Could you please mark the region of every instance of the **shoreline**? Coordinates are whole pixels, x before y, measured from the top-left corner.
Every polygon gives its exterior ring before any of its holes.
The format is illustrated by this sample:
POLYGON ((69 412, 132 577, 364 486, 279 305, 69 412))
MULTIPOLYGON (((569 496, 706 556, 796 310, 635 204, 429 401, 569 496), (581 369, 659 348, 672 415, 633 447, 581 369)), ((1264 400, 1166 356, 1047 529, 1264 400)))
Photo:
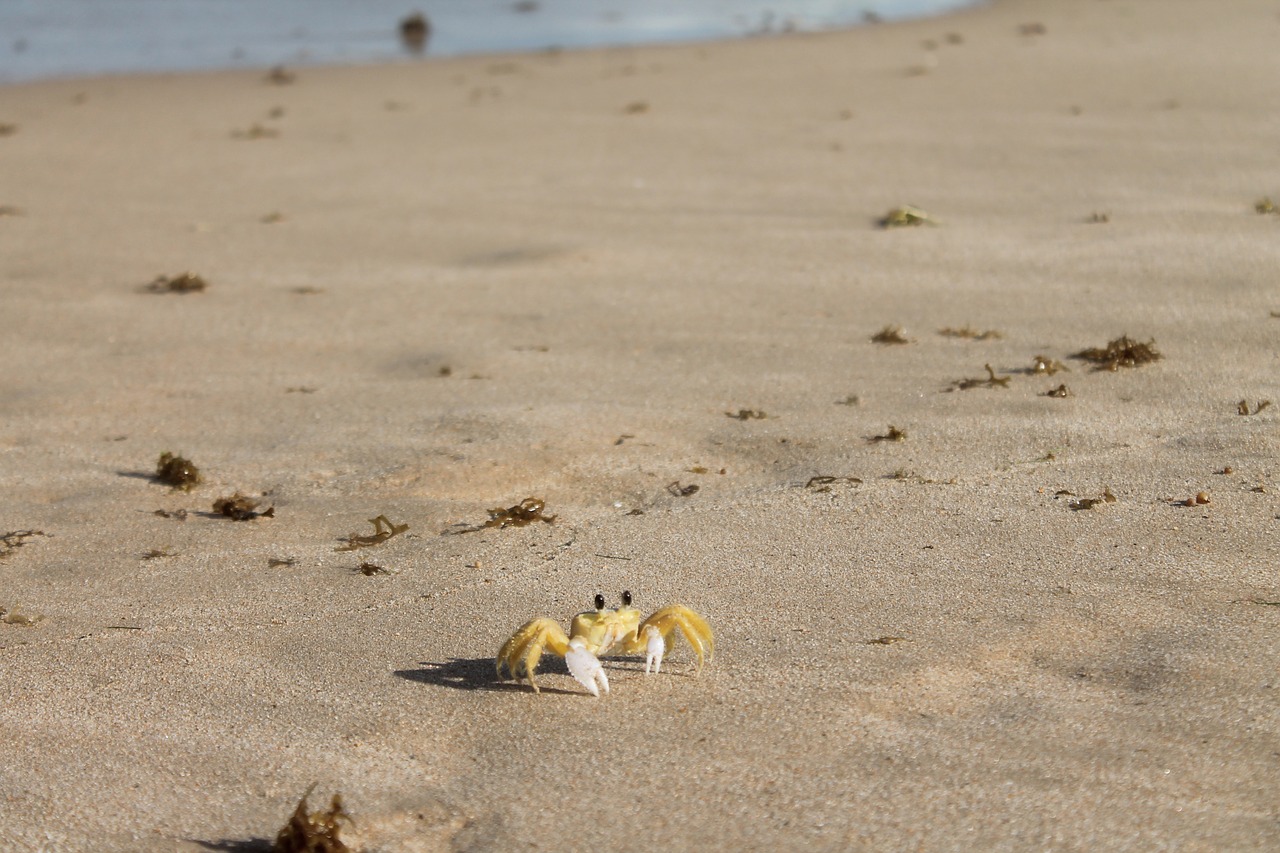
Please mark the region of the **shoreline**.
POLYGON ((1254 205, 1278 197, 1272 111, 1280 22, 1270 1, 1124 0, 1083 4, 1005 0, 938 19, 779 39, 300 70, 287 86, 241 71, 28 83, 0 88, 0 148, 9 167, 0 220, 0 363, 0 506, 0 716, 0 847, 150 851, 267 848, 310 785, 313 810, 342 794, 353 850, 596 848, 626 837, 672 849, 1243 849, 1280 844, 1269 781, 1274 775, 1278 526, 1277 217, 1254 205), (539 616, 559 622, 627 590, 643 613, 683 603, 710 623, 717 651, 698 676, 682 639, 654 677, 639 656, 606 659, 610 694, 595 700, 547 653, 536 693, 495 673, 494 654, 522 623, 539 616), (202 479, 184 492, 153 477, 162 452, 191 459, 202 479), (556 520, 500 527, 493 512, 531 499, 556 520), (1135 357, 1112 370, 1081 355, 1125 336, 1135 357), (272 513, 236 522, 213 507, 239 492, 272 513), (906 204, 928 212, 933 224, 885 229, 876 222, 906 204), (166 286, 188 272, 205 288, 166 286))
MULTIPOLYGON (((338 22, 323 14, 316 33, 303 26, 289 26, 284 19, 261 23, 278 34, 249 48, 236 42, 252 37, 249 32, 221 32, 227 22, 203 22, 216 30, 197 39, 181 27, 167 32, 164 20, 156 20, 147 40, 134 45, 138 53, 149 55, 149 67, 120 64, 119 48, 108 46, 88 47, 100 54, 98 69, 83 65, 84 45, 77 53, 76 67, 54 66, 46 61, 35 61, 44 71, 35 74, 26 57, 34 40, 75 40, 75 33, 55 31, 38 36, 19 31, 12 48, 13 77, 0 76, 0 86, 43 81, 230 71, 268 72, 276 68, 304 69, 409 64, 463 57, 509 57, 582 50, 614 50, 645 47, 686 46, 795 34, 818 34, 881 24, 943 17, 964 9, 892 13, 883 18, 872 11, 862 12, 862 19, 805 25, 785 16, 778 21, 778 9, 741 10, 733 27, 713 16, 687 20, 678 33, 663 21, 661 8, 645 13, 658 19, 641 17, 630 22, 631 29, 613 30, 588 16, 556 15, 541 9, 524 12, 514 11, 475 21, 444 16, 428 26, 426 50, 410 45, 402 34, 397 39, 394 12, 387 8, 385 39, 372 39, 363 13, 356 19, 338 22), (346 40, 334 39, 334 26, 350 27, 346 40), (746 15, 759 13, 762 17, 757 29, 748 25, 746 15), (181 61, 175 54, 181 44, 181 61), (226 53, 217 59, 211 53, 226 53)), ((102 21, 99 29, 112 27, 110 20, 102 21)), ((970 6, 980 5, 985 0, 971 0, 970 6)))

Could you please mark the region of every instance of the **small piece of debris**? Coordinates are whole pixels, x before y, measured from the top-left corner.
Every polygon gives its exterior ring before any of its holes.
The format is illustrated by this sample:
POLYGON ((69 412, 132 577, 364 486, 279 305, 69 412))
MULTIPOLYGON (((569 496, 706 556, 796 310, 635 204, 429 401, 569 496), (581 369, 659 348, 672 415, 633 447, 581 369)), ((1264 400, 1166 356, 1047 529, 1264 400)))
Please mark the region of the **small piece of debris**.
POLYGON ((907 436, 907 432, 891 424, 887 433, 871 436, 867 438, 868 443, 887 442, 901 442, 906 440, 907 436))
POLYGON ((249 521, 259 517, 270 518, 274 517, 274 506, 262 511, 256 510, 261 502, 237 492, 231 496, 220 498, 214 501, 212 507, 214 512, 236 521, 249 521))
POLYGON ((1261 215, 1275 215, 1280 214, 1280 210, 1270 197, 1264 197, 1255 202, 1254 208, 1257 213, 1261 215))
POLYGON ((805 489, 810 489, 822 493, 831 491, 831 486, 840 483, 854 485, 863 483, 863 479, 852 476, 843 476, 817 475, 809 479, 805 485, 805 489))
POLYGON ((1105 224, 1110 222, 1111 220, 1110 214, 1106 212, 1093 212, 1089 218, 1085 221, 1091 224, 1105 224))
POLYGON ((767 414, 763 410, 745 409, 739 409, 736 413, 726 411, 725 415, 730 418, 742 421, 751 420, 758 420, 767 418, 767 414))
POLYGON ((1047 31, 1045 25, 1039 22, 1031 22, 1019 25, 1018 30, 1019 34, 1025 36, 1037 36, 1044 35, 1047 31))
POLYGON ((178 554, 172 550, 164 549, 152 549, 142 555, 141 559, 147 561, 155 559, 176 557, 178 554))
POLYGON ((252 140, 278 138, 281 135, 278 129, 265 126, 255 122, 249 128, 242 130, 232 130, 231 135, 234 139, 252 140))
POLYGON ((1163 357, 1154 347, 1154 340, 1143 343, 1132 340, 1126 334, 1111 341, 1104 348, 1091 348, 1075 353, 1071 357, 1093 363, 1096 371, 1106 370, 1114 372, 1123 367, 1135 367, 1158 360, 1163 357))
POLYGON ((958 328, 946 327, 938 330, 938 334, 945 337, 957 338, 978 341, 1000 339, 1004 336, 999 331, 993 330, 988 330, 980 331, 968 326, 958 328))
POLYGON ((160 275, 144 288, 147 292, 159 294, 183 294, 203 292, 208 286, 206 281, 198 275, 189 272, 185 272, 175 276, 160 275))
POLYGON ((1242 399, 1237 405, 1237 411, 1240 416, 1249 416, 1256 415, 1271 405, 1271 400, 1264 400, 1258 401, 1255 407, 1251 410, 1247 400, 1242 399))
POLYGON ((27 614, 16 608, 11 610, 6 610, 0 607, 0 623, 22 627, 32 627, 41 621, 45 618, 43 614, 27 614))
POLYGON ((394 573, 392 571, 382 566, 367 561, 362 563, 356 570, 356 571, 366 576, 383 575, 389 575, 394 573))
POLYGON ((839 400, 835 402, 836 405, 849 406, 859 406, 861 402, 859 395, 848 395, 843 400, 839 400))
POLYGON ((189 460, 166 451, 159 456, 155 477, 160 482, 183 491, 189 491, 201 481, 201 475, 197 467, 189 460))
POLYGON ((1012 376, 997 377, 990 364, 985 364, 984 367, 988 374, 988 378, 984 379, 972 378, 966 378, 954 381, 948 390, 969 390, 976 387, 1000 387, 1007 388, 1012 376))
POLYGON ((904 330, 900 326, 888 325, 871 337, 871 341, 878 344, 895 345, 903 345, 911 343, 911 340, 905 336, 904 330))
POLYGON ((893 209, 878 220, 878 225, 882 228, 887 229, 903 227, 913 227, 927 224, 934 225, 938 224, 938 220, 934 219, 929 213, 917 207, 906 205, 893 209))
POLYGON ((297 564, 298 560, 294 558, 268 558, 267 563, 268 568, 285 567, 291 567, 297 564))
POLYGON ((259 221, 264 224, 273 224, 285 221, 286 217, 283 213, 276 211, 272 211, 260 217, 259 221))
MULTIPOLYGON (((1107 486, 1102 495, 1096 498, 1079 498, 1068 503, 1069 508, 1075 511, 1087 510, 1104 503, 1114 503, 1118 500, 1107 486)), ((1056 494, 1072 494, 1064 490, 1056 494)))
POLYGON ((188 513, 186 509, 179 509, 170 511, 162 509, 158 509, 154 511, 154 515, 164 518, 173 518, 184 522, 187 519, 188 513))
POLYGON ((1043 396, 1055 398, 1065 398, 1073 395, 1065 384, 1060 384, 1060 385, 1045 392, 1041 395, 1043 396))
POLYGON ((424 14, 416 12, 400 20, 399 31, 402 43, 406 49, 413 53, 422 53, 425 49, 432 30, 431 24, 424 14))
POLYGON ((646 113, 650 110, 650 106, 648 102, 642 101, 636 101, 627 104, 624 108, 623 113, 629 115, 634 115, 646 113))
POLYGON ((288 85, 296 82, 296 75, 281 64, 271 68, 264 78, 267 83, 278 85, 288 85))
POLYGON ((10 123, 0 123, 0 137, 5 137, 13 135, 19 130, 18 125, 10 123))
POLYGON ((1033 360, 1033 364, 1028 372, 1033 375, 1053 375, 1061 371, 1070 372, 1070 369, 1058 361, 1042 355, 1036 355, 1033 360))
POLYGON ((23 212, 21 208, 11 205, 0 205, 0 217, 20 216, 23 212))
POLYGON ((676 497, 688 497, 696 493, 700 490, 700 486, 696 484, 691 484, 687 486, 682 486, 678 480, 668 484, 666 488, 669 493, 676 497))
POLYGON ((350 848, 339 838, 343 822, 354 825, 354 821, 344 808, 340 794, 334 794, 328 810, 308 811, 307 800, 315 787, 314 783, 307 789, 292 815, 276 836, 274 849, 278 853, 349 853, 350 848))
POLYGON ((384 514, 368 521, 376 528, 373 535, 361 535, 354 533, 349 535, 346 546, 335 548, 337 552, 352 551, 358 548, 375 546, 409 529, 409 524, 394 525, 384 514))
POLYGON ((882 636, 876 638, 865 640, 864 643, 868 645, 892 645, 901 642, 909 642, 910 638, 899 636, 882 636))

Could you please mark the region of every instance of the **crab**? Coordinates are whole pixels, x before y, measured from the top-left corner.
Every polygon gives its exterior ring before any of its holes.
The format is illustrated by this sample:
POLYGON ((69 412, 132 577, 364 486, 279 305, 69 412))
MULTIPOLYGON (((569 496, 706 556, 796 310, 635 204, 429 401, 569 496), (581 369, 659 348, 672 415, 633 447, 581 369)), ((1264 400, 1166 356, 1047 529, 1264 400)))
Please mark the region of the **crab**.
POLYGON ((502 646, 496 661, 499 678, 505 665, 512 678, 526 677, 535 694, 540 691, 534 675, 544 648, 564 658, 571 675, 594 696, 609 692, 609 684, 598 655, 617 649, 629 654, 644 652, 646 656, 645 672, 659 673, 664 655, 669 652, 677 629, 697 654, 697 672, 714 653, 714 640, 710 627, 700 615, 681 605, 666 606, 642 620, 640 611, 633 607, 630 591, 624 591, 621 596, 622 606, 615 609, 606 608, 604 595, 596 594, 595 609, 578 614, 573 618, 568 635, 553 619, 539 618, 527 622, 502 646))

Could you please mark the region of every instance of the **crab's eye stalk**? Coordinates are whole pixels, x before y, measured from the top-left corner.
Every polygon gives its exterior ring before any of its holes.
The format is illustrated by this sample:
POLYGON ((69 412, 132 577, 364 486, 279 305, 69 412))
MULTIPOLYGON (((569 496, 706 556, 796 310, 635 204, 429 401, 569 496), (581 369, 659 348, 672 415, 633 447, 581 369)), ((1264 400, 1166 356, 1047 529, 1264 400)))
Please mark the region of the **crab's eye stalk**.
POLYGON ((624 590, 621 595, 622 605, 629 608, 632 604, 632 596, 630 590, 624 590))
POLYGON ((596 594, 594 599, 595 609, 599 610, 603 610, 605 606, 605 597, 601 594, 596 594))

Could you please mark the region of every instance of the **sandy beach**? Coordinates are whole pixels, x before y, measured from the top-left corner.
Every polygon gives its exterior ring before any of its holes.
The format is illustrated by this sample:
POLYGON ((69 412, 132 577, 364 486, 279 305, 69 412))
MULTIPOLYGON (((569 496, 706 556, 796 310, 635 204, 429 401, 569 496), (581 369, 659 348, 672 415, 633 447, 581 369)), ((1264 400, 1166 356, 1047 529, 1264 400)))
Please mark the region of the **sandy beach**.
POLYGON ((1280 850, 1280 573, 1280 288, 1280 217, 1262 202, 1280 198, 1280 9, 1270 0, 1003 0, 946 18, 738 42, 438 60, 396 66, 62 80, 0 89, 0 680, 0 850, 266 851, 308 787, 314 809, 340 794, 352 819, 341 834, 352 850, 1280 850), (715 657, 696 675, 683 639, 656 676, 635 655, 605 659, 612 692, 593 699, 549 653, 539 669, 540 692, 495 673, 494 654, 524 621, 569 618, 627 589, 645 614, 678 602, 703 615, 715 632, 715 657), (552 523, 489 527, 490 511, 540 498, 552 523), (156 480, 162 452, 190 459, 201 480, 187 491, 156 480), (272 514, 237 522, 212 507, 239 492, 272 514), (878 220, 907 204, 930 215, 919 227, 882 228, 878 220), (1135 364, 1078 357, 1127 336, 1135 364), (378 515, 401 532, 374 537, 378 515))

